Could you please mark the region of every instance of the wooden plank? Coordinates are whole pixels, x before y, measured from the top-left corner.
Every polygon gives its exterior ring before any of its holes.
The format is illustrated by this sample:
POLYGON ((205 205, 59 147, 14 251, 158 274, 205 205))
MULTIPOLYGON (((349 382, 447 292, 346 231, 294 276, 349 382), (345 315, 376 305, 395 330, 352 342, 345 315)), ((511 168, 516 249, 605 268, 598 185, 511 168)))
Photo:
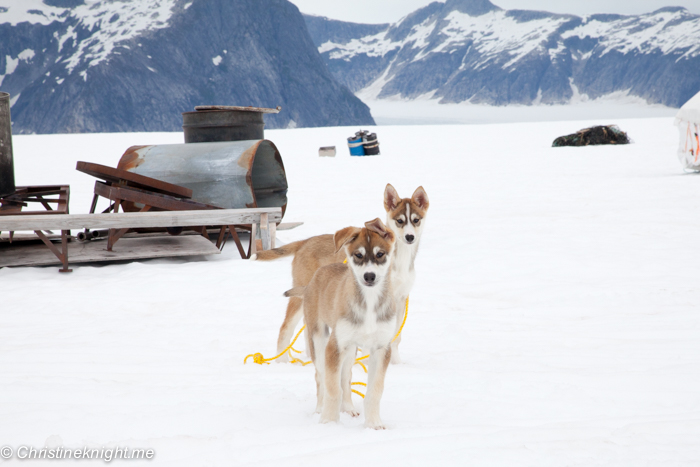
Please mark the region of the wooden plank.
POLYGON ((117 184, 121 182, 127 182, 128 185, 137 188, 144 189, 173 196, 184 198, 192 198, 192 190, 188 188, 166 182, 149 177, 124 170, 105 166, 100 164, 78 161, 75 169, 96 178, 117 184))
POLYGON ((249 253, 248 258, 257 252, 257 246, 256 242, 257 236, 257 225, 254 221, 251 226, 251 230, 249 244, 249 253))
MULTIPOLYGON (((71 264, 78 263, 131 260, 153 258, 220 254, 219 250, 212 243, 201 236, 166 236, 142 238, 122 238, 115 251, 106 251, 107 241, 95 241, 83 243, 73 242, 68 243, 69 260, 71 264)), ((17 266, 31 266, 60 265, 61 261, 43 244, 6 244, 0 245, 0 267, 17 266)))
POLYGON ((260 234, 262 242, 262 250, 270 250, 270 234, 269 227, 268 214, 261 214, 260 227, 260 234))
POLYGON ((57 258, 63 262, 64 251, 57 248, 42 232, 37 230, 35 233, 49 249, 57 258))
MULTIPOLYGON (((14 241, 36 241, 37 239, 36 235, 32 233, 24 233, 16 232, 14 235, 14 241)), ((291 222, 287 223, 283 222, 276 225, 276 231, 293 229, 304 224, 303 222, 291 222)), ((148 234, 142 233, 134 233, 126 234, 125 237, 134 236, 143 237, 147 235, 154 236, 162 235, 162 232, 148 234)), ((9 233, 6 231, 0 233, 0 243, 5 242, 9 242, 9 233)), ((189 230, 185 230, 179 235, 200 235, 199 232, 189 230)), ((220 230, 219 228, 210 228, 207 232, 211 235, 218 235, 220 230)), ((49 239, 60 238, 60 235, 54 234, 47 235, 49 239)), ((249 232, 249 229, 236 228, 237 232, 249 232)), ((272 234, 273 225, 272 221, 270 224, 271 234, 272 234)))
POLYGON ((47 230, 77 230, 88 228, 92 230, 114 228, 135 228, 215 225, 252 224, 260 222, 260 214, 267 213, 271 222, 278 222, 281 218, 281 208, 255 208, 251 209, 231 209, 188 211, 172 211, 94 214, 71 214, 51 216, 34 215, 28 216, 0 216, 0 231, 47 230))
MULTIPOLYGON (((22 233, 16 232, 13 236, 13 242, 19 242, 28 241, 35 242, 39 240, 35 233, 22 233)), ((0 245, 4 243, 9 243, 9 232, 0 233, 0 245)), ((61 240, 61 235, 57 233, 50 233, 45 232, 45 235, 51 240, 61 240)))
POLYGON ((270 222, 269 226, 270 230, 270 249, 274 249, 275 248, 276 240, 276 234, 277 224, 273 222, 270 222))
POLYGON ((5 197, 3 201, 4 205, 0 206, 0 216, 5 216, 14 215, 21 216, 46 215, 67 214, 70 189, 69 185, 52 185, 50 186, 18 186, 13 194, 5 197), (41 203, 47 210, 43 211, 31 210, 22 210, 22 206, 27 207, 32 203, 41 203), (57 205, 55 209, 48 208, 46 203, 56 203, 57 205), (56 196, 59 198, 48 198, 48 196, 56 196), (13 203, 20 203, 18 206, 13 203))
POLYGON ((221 110, 248 111, 252 112, 267 113, 277 113, 281 110, 281 106, 277 106, 275 109, 269 108, 264 108, 248 106, 247 107, 241 106, 212 105, 203 105, 199 106, 195 106, 195 111, 221 110))
POLYGON ((300 226, 304 224, 303 222, 282 222, 284 223, 279 223, 275 229, 279 231, 290 230, 300 226))
POLYGON ((247 259, 248 257, 242 246, 241 242, 236 230, 235 226, 231 225, 232 226, 228 226, 229 230, 230 233, 233 238, 233 240, 236 245, 240 255, 242 259, 247 259))
POLYGON ((140 203, 165 210, 172 211, 219 209, 217 207, 197 202, 187 199, 182 199, 162 194, 155 194, 131 187, 111 186, 96 180, 94 193, 100 196, 114 201, 116 200, 127 201, 135 203, 140 203))

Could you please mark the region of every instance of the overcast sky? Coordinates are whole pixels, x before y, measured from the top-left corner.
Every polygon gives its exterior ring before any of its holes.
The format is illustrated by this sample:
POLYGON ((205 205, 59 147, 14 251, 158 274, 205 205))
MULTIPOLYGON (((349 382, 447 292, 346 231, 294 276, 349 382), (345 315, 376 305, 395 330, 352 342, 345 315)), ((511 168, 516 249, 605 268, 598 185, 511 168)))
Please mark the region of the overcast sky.
MULTIPOLYGON (((291 0, 302 12, 347 21, 369 23, 377 23, 394 22, 409 13, 432 2, 432 0, 291 0)), ((700 14, 700 0, 543 0, 492 0, 493 3, 504 9, 515 9, 542 10, 559 13, 567 13, 579 15, 598 13, 637 14, 650 12, 665 6, 683 6, 693 13, 700 14)))

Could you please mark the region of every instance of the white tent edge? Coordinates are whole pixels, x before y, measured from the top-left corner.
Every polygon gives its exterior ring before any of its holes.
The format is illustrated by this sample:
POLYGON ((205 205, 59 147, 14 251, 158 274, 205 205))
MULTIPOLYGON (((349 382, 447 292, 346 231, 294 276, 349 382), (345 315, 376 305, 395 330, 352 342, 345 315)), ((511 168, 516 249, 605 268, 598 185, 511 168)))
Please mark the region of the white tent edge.
POLYGON ((700 171, 700 92, 698 92, 681 107, 676 115, 675 124, 679 129, 679 145, 677 155, 684 169, 700 171))
POLYGON ((676 121, 677 125, 680 121, 686 121, 700 124, 700 92, 698 92, 681 107, 676 115, 676 121))

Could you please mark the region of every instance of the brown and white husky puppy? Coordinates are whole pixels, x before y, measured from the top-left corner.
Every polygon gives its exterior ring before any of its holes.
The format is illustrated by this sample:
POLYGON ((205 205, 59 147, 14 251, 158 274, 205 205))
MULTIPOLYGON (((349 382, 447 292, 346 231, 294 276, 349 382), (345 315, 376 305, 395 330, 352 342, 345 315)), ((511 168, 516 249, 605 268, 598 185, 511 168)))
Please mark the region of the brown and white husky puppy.
MULTIPOLYGON (((406 300, 415 280, 414 262, 416 257, 429 205, 428 196, 422 186, 416 189, 411 198, 401 198, 392 185, 387 183, 384 194, 384 206, 387 214, 386 225, 396 236, 396 247, 395 260, 392 264, 397 312, 396 332, 398 332, 404 317, 406 300)), ((336 250, 333 239, 334 235, 326 234, 288 244, 279 248, 258 252, 252 259, 264 261, 294 255, 292 265, 293 287, 306 286, 317 269, 329 264, 342 263, 346 258, 344 250, 336 250)), ((302 316, 301 307, 301 298, 291 297, 288 304, 284 321, 280 329, 277 346, 278 354, 282 352, 290 343, 295 328, 302 316)), ((400 363, 398 345, 401 340, 400 336, 392 343, 392 363, 400 363)), ((289 361, 286 354, 277 360, 283 362, 289 361)))
POLYGON ((347 264, 335 263, 318 268, 306 287, 295 287, 284 294, 289 297, 302 297, 304 318, 306 325, 307 348, 316 368, 317 398, 316 411, 321 413, 320 423, 338 422, 341 410, 357 417, 351 397, 351 372, 358 346, 369 352, 367 392, 364 399, 365 415, 365 426, 375 429, 385 429, 379 414, 380 399, 383 392, 385 373, 391 357, 391 342, 394 335, 397 309, 394 299, 392 262, 394 254, 394 235, 378 218, 365 224, 365 228, 347 227, 337 232, 333 237, 335 251, 344 251, 348 260, 347 264))

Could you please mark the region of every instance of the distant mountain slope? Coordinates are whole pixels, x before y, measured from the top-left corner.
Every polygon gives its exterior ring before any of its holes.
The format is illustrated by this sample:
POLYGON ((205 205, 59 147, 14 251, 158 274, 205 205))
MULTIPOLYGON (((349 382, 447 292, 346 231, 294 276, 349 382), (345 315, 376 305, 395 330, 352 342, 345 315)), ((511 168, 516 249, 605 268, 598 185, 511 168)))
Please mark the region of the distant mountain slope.
POLYGON ((330 19, 325 17, 303 14, 309 33, 314 43, 330 41, 342 43, 346 43, 354 38, 377 34, 389 28, 391 24, 366 24, 346 22, 330 19))
POLYGON ((448 0, 444 3, 435 2, 414 12, 395 24, 365 32, 360 25, 345 22, 343 38, 323 33, 322 19, 305 16, 307 24, 315 23, 312 38, 336 78, 362 97, 383 98, 394 96, 410 99, 425 96, 438 99, 442 102, 470 102, 500 105, 509 104, 566 103, 582 94, 594 98, 615 92, 627 93, 657 103, 678 107, 700 90, 700 18, 679 7, 666 8, 640 16, 598 15, 583 17, 522 10, 504 10, 486 0, 448 0))
POLYGON ((298 8, 285 0, 142 0, 138 1, 26 0, 7 2, 0 5, 0 89, 12 94, 13 132, 18 133, 42 133, 114 131, 175 131, 182 128, 181 113, 202 104, 249 105, 271 107, 282 105, 282 113, 265 117, 268 127, 345 125, 373 123, 368 107, 334 79, 316 50, 298 8))

